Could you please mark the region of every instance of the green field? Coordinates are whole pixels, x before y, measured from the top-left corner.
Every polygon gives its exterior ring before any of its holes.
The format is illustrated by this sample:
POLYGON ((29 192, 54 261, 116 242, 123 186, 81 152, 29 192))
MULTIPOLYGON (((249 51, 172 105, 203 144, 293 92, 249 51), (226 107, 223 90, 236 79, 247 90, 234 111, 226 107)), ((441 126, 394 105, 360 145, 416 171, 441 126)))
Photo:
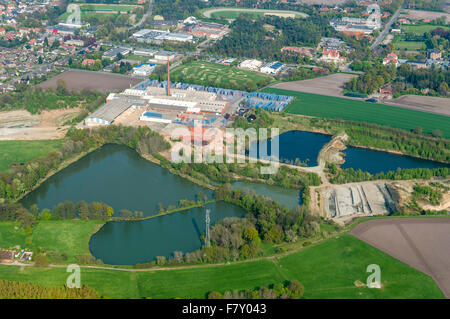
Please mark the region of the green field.
POLYGON ((4 171, 9 169, 13 163, 21 163, 29 161, 33 159, 43 157, 52 151, 57 150, 61 147, 62 140, 39 140, 35 141, 0 141, 0 171, 4 171))
POLYGON ((34 249, 43 248, 46 252, 50 251, 58 253, 65 253, 68 257, 68 262, 75 262, 75 255, 90 254, 89 247, 89 242, 90 238, 99 228, 104 222, 92 220, 88 221, 72 220, 65 220, 63 221, 41 221, 34 227, 31 235, 27 235, 23 229, 13 222, 0 222, 0 248, 9 248, 18 245, 22 248, 34 249), (31 243, 26 241, 27 236, 31 238, 31 243))
POLYGON ((277 10, 263 9, 243 8, 239 8, 236 10, 231 10, 231 8, 223 7, 224 8, 215 7, 213 8, 208 8, 203 11, 203 15, 208 18, 217 18, 232 19, 236 19, 240 15, 245 13, 250 15, 256 18, 265 14, 270 14, 282 16, 284 15, 287 16, 292 14, 297 18, 305 17, 308 15, 301 12, 289 10, 277 10))
POLYGON ((418 35, 422 35, 424 33, 429 32, 437 28, 442 28, 447 30, 450 29, 450 27, 448 26, 443 26, 428 24, 424 24, 422 25, 402 25, 402 27, 401 27, 405 32, 409 33, 413 33, 418 35))
POLYGON ((370 103, 358 100, 307 93, 271 88, 267 88, 262 91, 272 93, 293 96, 297 98, 290 104, 286 110, 287 113, 334 119, 340 119, 354 121, 372 123, 407 130, 411 130, 418 126, 422 127, 424 133, 430 133, 434 130, 439 129, 445 138, 450 138, 450 132, 449 117, 441 115, 423 112, 376 103, 370 103))
POLYGON ((126 59, 129 60, 134 60, 144 62, 148 61, 150 57, 146 56, 137 55, 133 54, 130 54, 126 56, 126 59))
POLYGON ((81 4, 80 7, 81 11, 88 11, 103 10, 107 10, 123 12, 130 12, 139 6, 133 5, 124 5, 104 4, 106 5, 98 4, 81 4))
POLYGON ((241 69, 232 66, 228 66, 202 61, 194 61, 175 68, 171 73, 171 80, 173 81, 225 88, 230 88, 244 90, 248 88, 249 81, 253 82, 256 87, 261 87, 273 81, 273 77, 255 72, 241 69))
POLYGON ((424 42, 418 41, 406 41, 398 40, 400 41, 395 41, 393 42, 394 46, 394 49, 399 50, 415 51, 419 51, 425 49, 426 47, 424 42))
MULTIPOLYGON (((117 12, 125 12, 130 13, 135 9, 141 6, 133 5, 124 5, 104 4, 106 5, 98 4, 80 4, 81 17, 93 17, 95 16, 100 17, 105 15, 118 14, 117 12), (94 12, 97 10, 109 10, 114 12, 94 12)), ((59 16, 59 20, 66 20, 71 13, 70 12, 66 12, 59 16)))
MULTIPOLYGON (((276 283, 282 283, 286 280, 298 279, 305 287, 305 298, 444 298, 443 294, 431 278, 370 246, 348 234, 344 234, 285 257, 234 264, 188 269, 136 272, 95 269, 81 269, 81 282, 98 290, 101 295, 113 298, 140 298, 144 297, 161 298, 204 298, 208 292, 251 289, 276 283), (383 287, 381 290, 355 286, 356 280, 365 283, 369 274, 365 270, 369 264, 378 264, 381 269, 381 279, 383 287)), ((0 266, 0 279, 31 282, 47 286, 63 286, 68 276, 64 268, 41 269, 29 267, 0 266)))
POLYGON ((211 17, 215 18, 232 19, 236 19, 239 15, 243 14, 247 14, 253 17, 254 18, 256 18, 264 15, 264 13, 262 12, 241 11, 227 11, 223 10, 225 11, 216 12, 211 14, 211 17))

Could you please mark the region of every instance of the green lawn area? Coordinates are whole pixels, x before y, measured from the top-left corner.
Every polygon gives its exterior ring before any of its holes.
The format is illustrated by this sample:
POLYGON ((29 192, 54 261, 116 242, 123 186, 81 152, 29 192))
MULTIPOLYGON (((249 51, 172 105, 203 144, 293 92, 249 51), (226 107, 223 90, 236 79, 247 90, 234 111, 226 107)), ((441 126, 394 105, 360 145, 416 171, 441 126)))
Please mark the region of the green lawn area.
MULTIPOLYGON (((131 272, 107 270, 81 269, 81 283, 95 288, 104 296, 115 298, 140 298, 144 297, 161 298, 204 298, 209 291, 221 291, 250 289, 294 279, 301 281, 305 287, 305 298, 444 298, 443 294, 431 278, 348 234, 344 234, 301 251, 278 259, 256 261, 236 264, 190 269, 169 270, 148 272, 131 272), (381 268, 381 280, 384 287, 381 290, 355 286, 355 280, 365 283, 369 274, 365 270, 369 264, 378 264, 381 268)), ((31 282, 47 286, 62 286, 68 276, 64 269, 42 269, 27 267, 0 266, 0 279, 31 282)))
MULTIPOLYGON (((139 6, 135 5, 118 5, 110 4, 112 5, 107 4, 101 5, 103 4, 80 4, 81 17, 93 17, 95 16, 100 17, 105 15, 118 14, 115 12, 127 12, 129 13, 139 6), (114 12, 94 12, 97 10, 110 10, 114 12)), ((72 13, 66 12, 59 16, 59 20, 65 20, 72 13)))
POLYGON ((34 227, 31 235, 26 235, 23 229, 13 222, 0 222, 0 248, 9 248, 18 245, 22 248, 35 249, 42 247, 46 251, 51 251, 59 253, 66 253, 68 257, 68 262, 76 262, 75 255, 89 254, 89 242, 90 238, 99 228, 104 222, 93 220, 86 221, 76 220, 65 220, 63 221, 41 221, 34 227), (31 244, 25 242, 26 237, 31 237, 31 244))
POLYGON ((0 171, 8 170, 13 163, 20 163, 29 161, 33 159, 43 157, 52 151, 57 150, 61 147, 62 140, 38 140, 36 141, 0 141, 0 171))
POLYGON ((449 117, 441 115, 412 110, 376 103, 370 103, 358 100, 307 93, 271 88, 267 88, 262 91, 272 93, 293 96, 297 98, 290 104, 286 110, 287 113, 304 115, 317 117, 348 120, 352 121, 372 123, 407 130, 411 130, 418 126, 422 127, 424 133, 429 133, 438 128, 446 138, 450 138, 450 132, 449 117))
POLYGON ((257 87, 261 87, 273 81, 273 77, 255 72, 246 70, 243 70, 233 66, 228 66, 201 61, 194 61, 175 68, 171 73, 171 80, 181 82, 210 86, 214 86, 224 88, 229 88, 245 90, 247 89, 249 81, 253 82, 257 87))
POLYGON ((126 56, 126 59, 129 60, 134 60, 138 61, 145 62, 150 59, 149 58, 148 56, 144 56, 132 54, 130 54, 126 56))
POLYGON ((139 6, 133 5, 126 5, 102 4, 81 4, 80 7, 81 11, 86 11, 105 10, 120 11, 125 12, 129 12, 133 10, 139 6))
POLYGON ((210 13, 211 17, 213 18, 236 19, 240 15, 245 13, 250 15, 256 18, 257 17, 262 16, 266 13, 270 14, 270 13, 275 15, 279 14, 280 16, 285 15, 290 15, 294 14, 296 18, 307 16, 304 13, 296 11, 290 10, 272 10, 268 9, 263 11, 257 11, 252 8, 239 8, 239 10, 230 10, 230 8, 225 7, 221 8, 217 7, 215 8, 208 8, 203 10, 203 12, 213 10, 218 10, 210 13))
POLYGON ((421 35, 426 32, 429 32, 437 28, 450 29, 450 27, 446 25, 441 26, 439 25, 427 24, 423 24, 421 25, 402 25, 402 27, 400 27, 406 31, 404 32, 410 33, 414 33, 420 35, 421 35))
POLYGON ((399 50, 418 51, 424 49, 425 49, 425 43, 420 41, 404 41, 398 40, 400 41, 395 41, 393 42, 395 50, 399 50))
POLYGON ((225 11, 215 12, 211 14, 211 17, 216 18, 232 19, 236 19, 239 15, 243 14, 247 14, 253 16, 251 17, 256 18, 260 16, 262 16, 265 14, 262 12, 240 11, 229 11, 223 10, 225 11))

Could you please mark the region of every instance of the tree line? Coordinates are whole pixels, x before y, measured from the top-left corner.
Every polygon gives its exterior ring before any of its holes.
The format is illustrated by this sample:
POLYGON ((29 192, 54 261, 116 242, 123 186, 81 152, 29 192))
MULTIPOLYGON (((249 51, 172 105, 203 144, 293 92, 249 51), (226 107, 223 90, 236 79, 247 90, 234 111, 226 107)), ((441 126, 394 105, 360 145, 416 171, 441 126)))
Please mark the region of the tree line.
POLYGON ((395 171, 381 172, 376 174, 372 174, 368 172, 365 172, 360 169, 356 170, 352 168, 344 169, 339 168, 333 163, 331 164, 327 164, 327 172, 330 177, 329 179, 332 184, 341 184, 353 182, 357 182, 375 180, 404 180, 419 179, 428 180, 434 177, 448 177, 450 173, 450 168, 448 167, 430 169, 426 168, 403 169, 399 168, 395 171))
POLYGON ((80 288, 68 288, 67 286, 61 287, 46 287, 32 283, 19 282, 4 280, 0 280, 0 299, 99 299, 100 296, 96 290, 87 286, 83 286, 80 288))
POLYGON ((296 279, 282 283, 273 284, 268 287, 261 287, 257 289, 249 289, 241 291, 236 290, 232 291, 225 291, 223 294, 219 292, 215 291, 209 292, 207 296, 208 299, 298 299, 302 297, 304 293, 304 286, 296 279))
POLYGON ((300 45, 315 46, 319 43, 321 36, 328 36, 332 34, 328 20, 318 14, 314 14, 307 19, 284 18, 273 16, 264 16, 256 18, 249 14, 241 14, 230 26, 232 32, 207 50, 211 53, 223 56, 228 56, 243 57, 263 59, 275 59, 287 58, 280 51, 283 46, 290 45, 300 45), (266 30, 264 26, 268 24, 274 26, 275 30, 266 30))
POLYGON ((45 90, 39 87, 29 87, 25 85, 17 86, 16 90, 0 95, 0 111, 5 111, 17 109, 25 109, 33 114, 39 113, 44 110, 51 110, 55 109, 81 107, 90 111, 96 109, 104 100, 106 94, 96 91, 92 91, 84 89, 78 92, 69 92, 64 81, 58 80, 56 89, 54 91, 52 88, 45 90))

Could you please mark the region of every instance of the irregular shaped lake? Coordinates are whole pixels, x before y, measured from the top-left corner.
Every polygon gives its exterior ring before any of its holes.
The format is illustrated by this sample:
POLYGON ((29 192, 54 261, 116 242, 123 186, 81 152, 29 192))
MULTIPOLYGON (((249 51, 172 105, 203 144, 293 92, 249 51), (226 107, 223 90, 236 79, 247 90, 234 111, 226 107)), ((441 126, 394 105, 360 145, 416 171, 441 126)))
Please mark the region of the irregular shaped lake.
MULTIPOLYGON (((320 151, 324 145, 331 141, 332 137, 333 136, 324 134, 304 131, 290 131, 282 133, 278 136, 279 142, 279 157, 281 162, 288 161, 294 163, 297 158, 303 163, 305 163, 309 166, 317 166, 317 158, 320 151)), ((268 157, 271 155, 271 139, 268 139, 267 144, 268 157)), ((265 159, 270 159, 263 154, 260 158, 265 159)), ((251 146, 256 147, 258 142, 253 142, 251 146)))
POLYGON ((59 203, 67 200, 74 202, 82 201, 91 202, 103 202, 111 206, 117 215, 121 209, 142 211, 146 217, 158 212, 157 206, 159 202, 166 208, 171 204, 176 205, 180 199, 195 199, 197 194, 201 192, 212 198, 213 192, 176 175, 171 174, 168 170, 146 160, 133 150, 125 146, 109 144, 89 154, 51 177, 35 190, 22 199, 22 203, 27 207, 36 203, 40 209, 51 208, 59 203))
POLYGON ((390 171, 394 171, 398 168, 406 169, 417 168, 433 168, 450 167, 450 165, 438 162, 407 156, 380 151, 348 146, 344 152, 346 156, 345 159, 345 163, 340 167, 345 168, 353 168, 356 170, 360 169, 373 174, 390 171))
POLYGON ((211 225, 226 217, 242 217, 246 214, 242 208, 225 202, 210 203, 204 207, 196 208, 168 215, 157 217, 142 221, 116 221, 105 224, 90 240, 90 248, 92 255, 108 264, 129 265, 151 261, 158 256, 170 257, 174 251, 189 252, 201 248, 202 244, 200 236, 205 233, 205 210, 210 208, 210 215, 211 225))

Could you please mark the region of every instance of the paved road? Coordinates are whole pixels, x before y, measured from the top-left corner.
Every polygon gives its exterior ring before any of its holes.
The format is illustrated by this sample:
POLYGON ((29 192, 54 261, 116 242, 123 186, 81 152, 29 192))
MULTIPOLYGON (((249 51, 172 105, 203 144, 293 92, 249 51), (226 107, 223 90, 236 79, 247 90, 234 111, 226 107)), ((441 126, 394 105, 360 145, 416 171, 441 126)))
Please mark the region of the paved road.
POLYGON ((147 11, 148 12, 145 12, 141 19, 135 24, 131 27, 129 29, 137 28, 142 25, 149 16, 151 16, 153 7, 153 0, 150 0, 149 7, 147 11))
POLYGON ((406 1, 405 0, 396 12, 395 12, 390 21, 386 24, 384 29, 377 38, 371 46, 370 49, 373 50, 375 49, 381 44, 385 37, 389 32, 393 23, 396 21, 401 11, 405 6, 406 5, 406 1))

